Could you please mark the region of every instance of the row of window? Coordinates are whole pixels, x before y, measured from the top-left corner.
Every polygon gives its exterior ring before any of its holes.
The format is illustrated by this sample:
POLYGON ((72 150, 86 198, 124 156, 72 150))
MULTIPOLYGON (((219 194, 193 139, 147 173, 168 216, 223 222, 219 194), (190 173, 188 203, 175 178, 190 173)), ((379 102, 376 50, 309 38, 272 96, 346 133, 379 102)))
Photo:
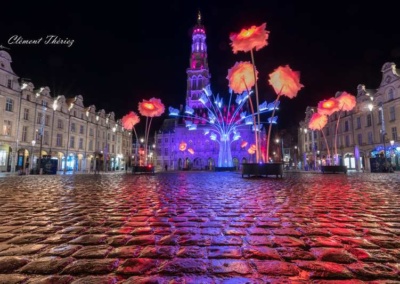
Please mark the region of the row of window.
MULTIPOLYGON (((374 144, 373 134, 370 130, 367 134, 367 141, 363 140, 363 133, 358 133, 357 136, 357 144, 359 145, 363 145, 367 142, 368 146, 374 144)), ((397 127, 392 127, 391 130, 391 140, 397 141, 398 140, 397 127)), ((350 135, 347 135, 343 138, 345 138, 344 145, 346 147, 350 147, 350 135)), ((384 135, 380 135, 379 142, 379 143, 383 143, 384 135)), ((308 149, 310 152, 312 149, 312 144, 310 143, 308 149)), ((324 143, 321 142, 322 148, 322 150, 326 148, 324 143)), ((317 150, 318 146, 316 142, 314 144, 315 150, 317 150)), ((328 142, 329 147, 333 146, 331 145, 331 141, 328 141, 328 142)))
MULTIPOLYGON (((14 100, 10 98, 6 98, 5 110, 13 113, 14 109, 14 100)), ((29 120, 29 114, 30 110, 28 108, 24 108, 23 116, 24 120, 29 120)), ((43 120, 43 113, 38 113, 38 115, 35 121, 39 124, 43 123, 42 118, 43 120)), ((46 126, 49 126, 50 115, 46 115, 45 117, 45 121, 44 122, 46 126)), ((46 107, 48 106, 48 102, 43 100, 42 101, 42 106, 46 107)), ((93 123, 95 123, 95 117, 91 115, 90 120, 93 123)), ((73 112, 73 116, 77 118, 77 113, 75 109, 73 112)), ((84 115, 85 114, 81 113, 81 119, 84 120, 84 115)), ((99 122, 101 126, 105 126, 104 125, 103 121, 99 122)), ((30 96, 28 94, 28 100, 30 100, 30 96)))

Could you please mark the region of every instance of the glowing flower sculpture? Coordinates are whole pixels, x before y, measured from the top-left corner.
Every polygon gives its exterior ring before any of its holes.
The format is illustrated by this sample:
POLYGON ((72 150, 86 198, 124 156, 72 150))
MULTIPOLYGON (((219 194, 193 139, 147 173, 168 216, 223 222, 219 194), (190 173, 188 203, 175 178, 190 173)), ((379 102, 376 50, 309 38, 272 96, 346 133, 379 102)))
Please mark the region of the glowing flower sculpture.
MULTIPOLYGON (((122 125, 125 129, 133 131, 132 132, 132 141, 133 139, 133 134, 135 135, 136 139, 137 142, 138 140, 137 131, 136 133, 135 125, 140 122, 140 118, 139 117, 135 112, 131 111, 126 115, 122 117, 122 125)), ((135 159, 135 164, 137 164, 137 154, 136 152, 135 159)))
POLYGON ((227 78, 229 82, 229 86, 232 91, 238 94, 242 93, 249 90, 256 84, 258 72, 256 70, 256 76, 254 76, 253 70, 254 66, 249 62, 237 62, 232 68, 228 70, 228 74, 227 78))
POLYGON ((322 134, 325 142, 328 154, 328 157, 330 157, 330 152, 328 143, 325 135, 322 129, 325 127, 328 121, 328 119, 326 115, 318 113, 314 113, 310 119, 308 127, 312 130, 317 130, 321 131, 322 134))
POLYGON ((328 116, 339 110, 339 101, 335 98, 331 98, 327 100, 324 100, 318 103, 318 113, 320 113, 322 115, 326 115, 328 116))
POLYGON ((335 152, 335 162, 338 163, 337 140, 337 138, 339 123, 341 115, 341 111, 349 111, 353 109, 356 105, 356 100, 354 96, 346 92, 341 92, 336 98, 339 103, 339 113, 336 127, 335 136, 334 148, 335 152))
MULTIPOLYGON (((192 108, 186 106, 183 113, 173 107, 169 107, 169 116, 177 116, 185 118, 186 127, 190 130, 196 131, 201 129, 204 135, 214 142, 219 144, 218 167, 233 167, 233 161, 231 153, 231 145, 234 141, 238 141, 239 145, 244 148, 248 145, 247 141, 241 141, 240 128, 252 126, 256 114, 248 114, 243 109, 249 99, 251 93, 245 91, 235 97, 237 98, 232 100, 233 92, 230 92, 229 102, 227 106, 223 104, 223 99, 218 94, 215 98, 211 91, 210 86, 207 86, 199 97, 199 100, 207 111, 206 115, 197 114, 192 108), (223 109, 230 110, 224 113, 223 109)), ((277 106, 273 103, 268 104, 265 101, 260 109, 260 113, 271 111, 277 106)), ((260 132, 262 126, 260 124, 257 128, 252 128, 256 132, 260 132)), ((179 150, 181 150, 182 142, 179 146, 179 150)), ((184 152, 187 145, 185 145, 184 152)))
POLYGON ((249 52, 256 48, 256 52, 257 51, 267 45, 268 43, 267 41, 270 33, 266 30, 266 23, 263 23, 260 27, 253 26, 248 29, 243 29, 238 33, 231 33, 230 40, 232 41, 231 45, 233 49, 233 53, 235 54, 239 51, 249 52))
MULTIPOLYGON (((327 100, 319 101, 317 110, 319 114, 329 116, 336 112, 339 112, 336 128, 334 142, 334 162, 336 166, 338 164, 337 141, 337 137, 339 124, 341 115, 341 111, 349 111, 353 109, 356 105, 356 100, 354 96, 346 92, 337 92, 336 97, 333 97, 327 100)), ((328 145, 327 145, 328 156, 330 156, 328 145)), ((322 130, 320 131, 324 134, 322 130)))
MULTIPOLYGON (((152 119, 153 117, 157 117, 162 115, 165 111, 165 107, 161 100, 156 98, 152 98, 149 100, 143 100, 141 103, 140 101, 138 107, 140 114, 146 117, 145 134, 145 148, 147 152, 148 141, 150 130, 152 119)), ((147 163, 147 153, 145 153, 146 161, 146 165, 147 163)))
MULTIPOLYGON (((298 91, 304 86, 300 83, 300 72, 294 71, 287 65, 285 66, 281 66, 276 69, 269 75, 270 79, 269 78, 269 83, 273 88, 277 95, 276 102, 279 102, 279 100, 282 95, 287 97, 291 99, 297 96, 298 91)), ((267 137, 266 158, 268 162, 269 156, 269 147, 271 131, 272 123, 270 123, 267 137)), ((274 118, 275 110, 272 113, 271 120, 274 118)))
MULTIPOLYGON (((257 82, 257 73, 255 63, 253 50, 257 51, 268 45, 269 31, 266 30, 266 22, 259 26, 252 26, 248 29, 243 29, 238 33, 233 33, 230 35, 232 50, 235 55, 239 51, 250 52, 251 58, 251 62, 253 66, 253 78, 255 89, 255 96, 257 109, 255 111, 250 103, 253 115, 256 114, 257 118, 257 123, 254 119, 254 127, 261 124, 260 117, 260 108, 257 82)), ((275 108, 273 109, 273 113, 271 117, 268 121, 270 124, 267 139, 266 156, 265 158, 268 162, 269 150, 269 146, 271 127, 272 123, 276 123, 276 119, 274 116, 275 110, 279 104, 279 98, 283 93, 290 98, 295 97, 300 88, 304 86, 299 83, 299 73, 293 71, 287 66, 283 67, 280 67, 273 72, 270 76, 270 84, 274 87, 275 91, 278 95, 278 97, 275 102, 275 108)), ((257 164, 260 160, 261 154, 261 139, 260 132, 256 130, 255 135, 256 157, 257 164)), ((233 89, 230 81, 230 86, 235 92, 240 93, 240 89, 237 90, 233 89)), ((247 84, 247 93, 251 87, 247 84)))
POLYGON ((184 151, 187 149, 187 143, 185 142, 181 142, 179 145, 179 150, 183 152, 184 151))
MULTIPOLYGON (((253 73, 254 81, 256 81, 257 76, 257 72, 255 67, 255 63, 253 51, 254 49, 257 51, 264 47, 268 45, 269 31, 266 30, 266 23, 264 23, 259 26, 252 26, 248 29, 243 29, 238 33, 231 33, 230 37, 232 50, 235 55, 238 51, 250 52, 251 56, 251 60, 253 65, 253 73)), ((260 140, 260 133, 256 131, 255 133, 256 155, 256 159, 257 163, 259 162, 261 153, 260 140)), ((256 83, 255 85, 255 94, 257 109, 257 122, 258 123, 254 122, 254 127, 261 124, 260 120, 259 105, 259 101, 258 88, 256 83)), ((253 115, 256 114, 252 106, 252 111, 253 115)))

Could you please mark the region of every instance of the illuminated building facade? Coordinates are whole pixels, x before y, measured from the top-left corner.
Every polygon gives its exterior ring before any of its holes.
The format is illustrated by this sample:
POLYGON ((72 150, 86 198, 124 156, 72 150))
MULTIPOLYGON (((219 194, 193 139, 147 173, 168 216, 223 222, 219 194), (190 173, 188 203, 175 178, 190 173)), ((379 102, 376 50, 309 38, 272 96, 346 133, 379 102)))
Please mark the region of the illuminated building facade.
MULTIPOLYGON (((355 93, 357 102, 356 106, 352 111, 342 112, 339 122, 337 141, 338 152, 341 164, 346 166, 350 169, 372 171, 379 171, 376 167, 376 158, 385 156, 390 160, 392 167, 396 170, 400 170, 400 137, 398 133, 400 129, 400 71, 394 63, 388 62, 383 65, 381 70, 382 74, 381 82, 377 89, 369 89, 364 85, 358 85, 355 93)), ((323 161, 327 154, 326 146, 320 131, 312 131, 308 129, 308 123, 313 112, 316 111, 316 107, 308 107, 306 110, 306 116, 304 120, 300 122, 298 133, 299 150, 302 154, 303 160, 303 169, 305 164, 312 164, 315 158, 317 165, 323 161)), ((328 118, 328 123, 323 129, 327 139, 329 147, 332 153, 336 127, 339 113, 335 113, 328 118)))
POLYGON ((94 169, 96 165, 101 167, 100 170, 123 170, 132 153, 130 133, 123 130, 120 120, 116 119, 113 112, 107 113, 103 109, 97 111, 95 105, 87 106, 83 105, 83 97, 79 95, 71 98, 63 96, 52 96, 49 87, 35 88, 31 82, 19 81, 17 76, 11 68, 11 57, 5 50, 0 50, 0 172, 7 172, 21 171, 21 173, 40 172, 40 167, 38 161, 48 159, 53 160, 56 170, 75 171, 83 171, 87 172, 94 169))

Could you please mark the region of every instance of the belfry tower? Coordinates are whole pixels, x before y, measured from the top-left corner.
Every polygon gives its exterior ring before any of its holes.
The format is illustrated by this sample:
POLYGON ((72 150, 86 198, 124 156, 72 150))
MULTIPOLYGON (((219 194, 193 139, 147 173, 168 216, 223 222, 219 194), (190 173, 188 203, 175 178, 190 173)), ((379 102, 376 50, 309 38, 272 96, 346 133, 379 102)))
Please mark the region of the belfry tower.
POLYGON ((197 23, 193 29, 190 61, 190 65, 186 72, 187 72, 187 86, 186 105, 195 108, 201 108, 203 107, 202 103, 198 100, 202 92, 202 89, 208 85, 210 81, 211 76, 209 72, 207 57, 207 53, 206 36, 205 29, 201 22, 201 14, 199 10, 197 18, 197 23))

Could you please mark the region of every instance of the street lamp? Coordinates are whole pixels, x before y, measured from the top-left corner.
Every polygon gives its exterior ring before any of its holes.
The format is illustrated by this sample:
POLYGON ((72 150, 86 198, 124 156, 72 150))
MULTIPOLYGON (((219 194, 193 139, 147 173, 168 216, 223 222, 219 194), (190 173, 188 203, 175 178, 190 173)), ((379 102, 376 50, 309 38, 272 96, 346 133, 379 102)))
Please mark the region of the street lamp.
POLYGON ((34 150, 34 147, 36 143, 36 140, 32 140, 31 142, 32 146, 32 150, 31 153, 32 151, 31 158, 31 164, 30 168, 33 169, 33 165, 34 153, 33 154, 34 150))
POLYGON ((71 118, 71 114, 70 112, 73 106, 73 104, 72 102, 68 109, 68 121, 67 138, 67 143, 66 154, 64 160, 64 171, 63 169, 64 174, 66 174, 67 168, 67 163, 69 147, 70 141, 69 142, 70 128, 71 118))
MULTIPOLYGON (((384 117, 384 114, 383 103, 379 101, 378 108, 380 112, 381 124, 381 130, 380 130, 382 142, 383 142, 383 148, 384 152, 383 156, 384 160, 384 165, 383 163, 384 169, 381 170, 387 170, 389 169, 387 160, 386 147, 386 141, 385 137, 387 133, 386 132, 384 117)), ((372 112, 374 105, 371 103, 367 105, 368 109, 372 112)))
POLYGON ((86 132, 84 141, 85 145, 84 152, 84 167, 85 167, 84 169, 85 173, 88 167, 87 166, 87 148, 88 140, 87 142, 88 138, 87 140, 88 134, 88 126, 89 118, 89 114, 90 106, 89 109, 87 109, 85 113, 86 115, 86 132))
POLYGON ((51 128, 50 143, 50 149, 49 153, 51 157, 52 155, 52 151, 53 131, 54 127, 55 113, 58 107, 58 105, 57 100, 54 100, 52 107, 53 111, 52 124, 51 128))
POLYGON ((42 174, 42 151, 43 135, 43 127, 41 127, 38 132, 39 137, 40 139, 39 156, 39 174, 42 174))

